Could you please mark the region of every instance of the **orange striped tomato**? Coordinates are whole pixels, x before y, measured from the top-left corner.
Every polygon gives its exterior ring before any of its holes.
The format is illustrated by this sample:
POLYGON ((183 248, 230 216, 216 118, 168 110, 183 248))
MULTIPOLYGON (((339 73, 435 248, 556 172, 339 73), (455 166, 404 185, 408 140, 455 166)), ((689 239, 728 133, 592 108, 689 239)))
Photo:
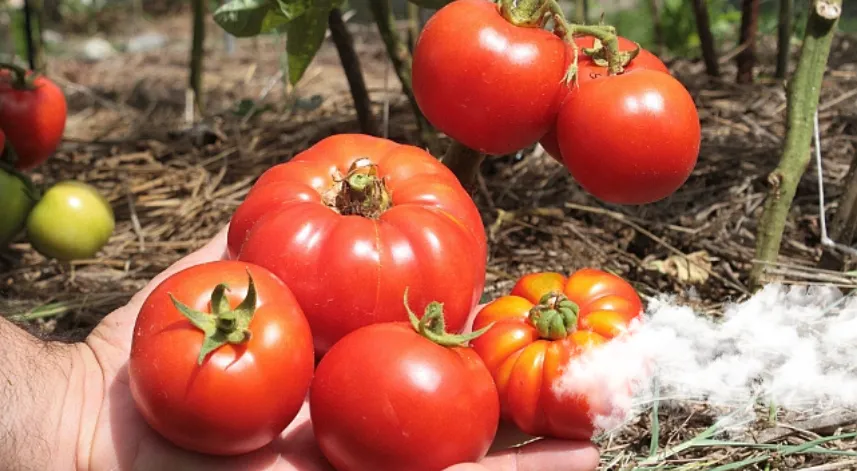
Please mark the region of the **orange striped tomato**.
POLYGON ((550 272, 528 274, 519 279, 509 295, 503 296, 484 306, 474 320, 473 331, 492 325, 483 335, 471 341, 471 345, 492 373, 500 395, 502 417, 530 435, 570 439, 590 439, 594 430, 592 414, 607 413, 608 404, 580 391, 569 394, 562 392, 556 387, 565 369, 575 357, 595 346, 606 343, 628 329, 632 321, 642 314, 642 303, 635 289, 620 277, 597 269, 585 268, 574 273, 569 277, 550 272))

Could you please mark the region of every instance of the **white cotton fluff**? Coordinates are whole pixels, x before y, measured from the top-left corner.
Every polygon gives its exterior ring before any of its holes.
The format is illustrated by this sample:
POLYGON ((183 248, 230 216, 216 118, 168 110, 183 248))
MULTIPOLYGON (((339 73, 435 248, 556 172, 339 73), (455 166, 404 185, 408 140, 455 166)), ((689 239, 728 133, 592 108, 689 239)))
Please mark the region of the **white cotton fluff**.
POLYGON ((791 287, 769 285, 744 302, 727 304, 720 319, 708 319, 664 295, 649 303, 643 322, 633 327, 629 334, 614 340, 572 361, 555 387, 559 394, 583 390, 599 407, 592 419, 599 431, 616 429, 649 407, 656 399, 663 405, 701 401, 732 414, 724 420, 734 422, 736 416, 751 414, 753 404, 773 404, 785 410, 812 414, 845 408, 857 408, 857 297, 845 297, 834 287, 791 287))

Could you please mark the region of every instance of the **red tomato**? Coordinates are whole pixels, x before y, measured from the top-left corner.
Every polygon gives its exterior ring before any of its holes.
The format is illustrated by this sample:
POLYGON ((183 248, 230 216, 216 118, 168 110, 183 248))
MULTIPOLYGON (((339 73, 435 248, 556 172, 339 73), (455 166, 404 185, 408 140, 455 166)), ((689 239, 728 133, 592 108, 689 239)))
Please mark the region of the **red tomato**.
POLYGON ((0 155, 2 155, 2 153, 5 147, 5 135, 1 129, 0 132, 0 155))
POLYGON ((154 430, 178 446, 201 453, 220 455, 242 454, 265 446, 278 436, 296 416, 307 394, 314 367, 311 332, 300 308, 290 290, 269 271, 255 265, 234 261, 219 261, 190 267, 167 278, 147 298, 136 321, 129 363, 130 389, 138 410, 154 430), (172 302, 173 298, 195 312, 193 322, 172 302), (209 349, 218 346, 209 339, 223 336, 229 341, 206 354, 209 349), (224 293, 220 283, 227 284, 228 290, 224 293), (255 288, 251 292, 249 275, 255 288))
POLYGON ((6 138, 17 156, 15 167, 19 170, 30 170, 44 163, 57 149, 61 141, 66 124, 67 106, 66 100, 61 90, 54 82, 43 76, 28 76, 26 85, 19 84, 12 73, 6 70, 0 70, 0 126, 6 134, 6 138))
POLYGON ((359 327, 373 323, 407 320, 401 297, 406 287, 410 287, 415 308, 423 309, 433 299, 444 303, 448 328, 461 330, 484 288, 487 248, 486 233, 476 206, 453 174, 440 162, 422 149, 371 136, 346 134, 328 137, 289 161, 265 171, 233 216, 229 231, 229 250, 232 257, 269 268, 291 288, 306 314, 312 328, 317 354, 322 355, 341 337, 359 327))
POLYGON ((594 430, 590 413, 606 413, 606 406, 586 391, 576 391, 568 396, 554 389, 568 364, 582 353, 608 341, 625 331, 642 312, 641 300, 631 285, 619 277, 599 270, 586 268, 578 271, 567 278, 559 273, 533 273, 520 278, 509 295, 501 297, 483 307, 475 318, 473 328, 477 330, 493 324, 488 331, 471 342, 472 347, 481 357, 492 374, 499 391, 502 417, 512 422, 524 432, 531 435, 580 440, 590 440, 594 430))
POLYGON ((567 70, 566 47, 560 38, 541 28, 515 26, 501 16, 497 5, 487 0, 456 0, 434 13, 419 36, 414 52, 412 73, 415 100, 430 123, 452 138, 468 147, 487 154, 498 155, 512 153, 537 142, 548 130, 556 117, 561 82, 567 70))
POLYGON ((443 333, 441 307, 431 304, 422 320, 412 319, 412 323, 381 323, 357 329, 338 342, 319 363, 310 391, 309 405, 314 434, 322 453, 338 471, 371 471, 386 470, 437 471, 458 463, 480 461, 489 450, 499 425, 499 404, 497 392, 490 374, 471 348, 462 346, 466 338, 453 339, 443 333))
MULTIPOLYGON (((575 42, 578 46, 580 51, 578 63, 578 83, 580 84, 603 77, 607 76, 607 67, 597 65, 595 61, 583 52, 583 48, 592 48, 595 40, 592 36, 576 37, 575 42)), ((637 56, 624 67, 623 74, 639 70, 653 70, 670 74, 669 69, 659 58, 646 49, 641 48, 637 56)), ((554 123, 548 132, 541 138, 540 143, 547 153, 557 161, 563 163, 556 135, 556 127, 554 123)), ((632 51, 638 46, 634 42, 626 38, 618 36, 619 51, 632 51)), ((561 87, 560 104, 566 99, 570 91, 570 85, 561 87)), ((573 56, 570 44, 568 47, 569 62, 573 56)))
POLYGON ((642 70, 633 73, 618 75, 584 83, 562 106, 557 121, 557 135, 564 164, 574 178, 586 191, 602 201, 617 204, 648 204, 670 196, 687 180, 696 164, 700 148, 701 130, 697 109, 690 94, 680 82, 669 75, 649 70, 642 70))

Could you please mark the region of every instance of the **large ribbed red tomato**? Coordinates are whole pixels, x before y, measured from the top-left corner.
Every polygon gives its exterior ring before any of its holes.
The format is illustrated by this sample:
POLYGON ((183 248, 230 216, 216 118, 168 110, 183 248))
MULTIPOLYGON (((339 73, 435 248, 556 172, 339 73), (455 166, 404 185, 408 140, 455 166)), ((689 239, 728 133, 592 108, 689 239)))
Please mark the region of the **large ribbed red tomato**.
POLYGON ((487 249, 484 227, 476 206, 453 174, 440 162, 422 149, 367 135, 345 134, 326 138, 285 163, 265 171, 233 216, 229 229, 229 255, 268 268, 292 289, 312 326, 317 354, 323 355, 339 338, 359 327, 379 322, 408 320, 401 299, 406 288, 410 288, 414 309, 424 309, 433 299, 444 303, 447 326, 454 332, 462 329, 484 286, 487 249))
POLYGON ((575 358, 625 332, 642 313, 642 302, 633 287, 620 277, 597 269, 585 268, 566 277, 558 273, 531 273, 520 278, 509 295, 500 297, 483 307, 474 320, 473 329, 478 330, 491 325, 487 332, 470 342, 492 374, 499 392, 502 416, 530 435, 579 440, 591 440, 594 429, 591 415, 610 413, 610 398, 599 396, 610 391, 592 391, 584 384, 561 385, 563 374, 575 358))
POLYGON ((515 26, 500 14, 498 5, 487 0, 455 0, 437 11, 427 22, 415 46, 413 61, 413 88, 416 101, 429 122, 455 140, 475 150, 494 155, 512 153, 537 142, 550 128, 557 113, 561 83, 567 69, 567 49, 562 39, 542 28, 515 26))
MULTIPOLYGON (((578 84, 608 76, 607 66, 598 65, 594 59, 583 52, 583 48, 593 48, 596 39, 590 36, 575 37, 575 42, 580 49, 578 68, 578 84)), ((640 48, 637 56, 624 66, 623 73, 629 73, 639 70, 652 70, 669 73, 668 67, 655 55, 646 49, 640 48)), ((557 161, 563 163, 556 135, 556 128, 554 123, 546 135, 540 139, 540 143, 547 153, 557 161)), ((633 51, 637 46, 635 42, 618 35, 619 52, 633 51)), ((560 104, 568 97, 572 84, 561 87, 560 104)), ((570 58, 572 57, 571 46, 568 45, 570 58)))

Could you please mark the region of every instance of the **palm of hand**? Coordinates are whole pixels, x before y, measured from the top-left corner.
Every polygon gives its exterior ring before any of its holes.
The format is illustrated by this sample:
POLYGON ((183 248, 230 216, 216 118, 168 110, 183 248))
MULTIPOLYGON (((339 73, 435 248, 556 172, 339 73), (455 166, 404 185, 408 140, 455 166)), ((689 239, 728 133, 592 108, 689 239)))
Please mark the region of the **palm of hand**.
MULTIPOLYGON (((206 246, 177 262, 155 278, 126 305, 107 316, 86 340, 103 371, 104 394, 97 417, 84 417, 83 437, 93 437, 91 443, 80 444, 78 469, 92 471, 132 469, 136 471, 193 470, 228 471, 236 470, 257 471, 333 471, 315 444, 306 401, 295 419, 276 441, 250 454, 229 458, 203 455, 176 448, 148 426, 136 409, 130 393, 127 366, 135 318, 144 300, 153 289, 168 276, 190 266, 224 258, 227 234, 224 229, 206 246)), ((471 464, 458 465, 446 471, 524 470, 528 469, 578 471, 595 470, 598 463, 598 452, 591 444, 545 441, 516 449, 492 453, 481 465, 471 464)), ((501 442, 516 439, 505 432, 498 433, 497 448, 501 442)))

